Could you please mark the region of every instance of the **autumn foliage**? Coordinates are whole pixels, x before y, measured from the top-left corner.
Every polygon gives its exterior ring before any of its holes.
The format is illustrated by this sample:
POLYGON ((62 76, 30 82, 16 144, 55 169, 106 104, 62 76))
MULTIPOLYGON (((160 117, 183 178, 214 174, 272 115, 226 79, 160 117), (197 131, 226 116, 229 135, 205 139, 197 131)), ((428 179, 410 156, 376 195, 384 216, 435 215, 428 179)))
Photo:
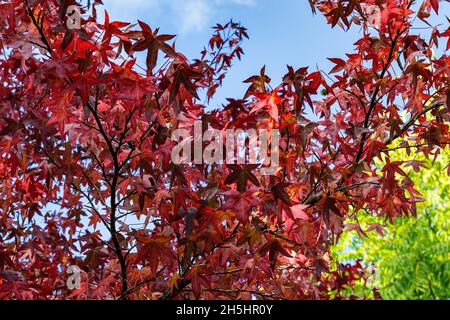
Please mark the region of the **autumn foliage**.
MULTIPOLYGON (((353 52, 330 59, 334 66, 330 72, 288 66, 286 76, 274 86, 264 70, 245 80, 247 90, 229 99, 225 106, 212 110, 208 104, 234 61, 242 56, 241 42, 248 36, 245 28, 234 22, 214 26, 213 36, 197 60, 189 60, 177 50, 172 37, 140 21, 136 24, 111 20, 106 12, 104 22, 97 19, 98 0, 82 5, 81 29, 67 29, 65 12, 74 0, 13 0, 0 6, 0 299, 175 299, 192 298, 215 299, 308 299, 353 298, 346 293, 356 281, 367 276, 360 262, 342 263, 330 254, 330 247, 337 242, 344 228, 361 229, 356 213, 385 217, 386 223, 395 223, 396 217, 415 215, 417 201, 421 201, 420 186, 415 186, 404 167, 425 171, 420 161, 390 161, 389 156, 394 140, 399 147, 434 158, 449 141, 450 81, 450 30, 448 22, 436 27, 427 21, 447 5, 447 0, 310 0, 312 11, 323 15, 330 26, 361 31, 353 52), (255 165, 199 164, 176 165, 171 161, 172 133, 176 128, 192 128, 194 120, 201 120, 205 131, 209 126, 218 130, 251 128, 280 131, 280 166, 273 176, 260 175, 255 165), (66 284, 68 266, 79 266, 82 278, 81 287, 71 291, 66 284), (424 38, 417 24, 427 26, 430 37, 424 38), (138 64, 136 56, 144 54, 145 65, 138 64), (382 166, 375 164, 376 157, 384 161, 382 166)), ((368 228, 382 232, 384 226, 372 223, 368 228)))

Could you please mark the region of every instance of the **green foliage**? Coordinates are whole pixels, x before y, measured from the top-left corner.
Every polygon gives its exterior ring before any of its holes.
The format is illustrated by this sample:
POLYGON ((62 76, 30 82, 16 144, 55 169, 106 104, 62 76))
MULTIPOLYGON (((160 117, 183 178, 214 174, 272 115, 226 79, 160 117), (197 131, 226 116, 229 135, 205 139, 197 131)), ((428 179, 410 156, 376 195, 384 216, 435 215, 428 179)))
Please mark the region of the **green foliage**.
MULTIPOLYGON (((366 232, 367 236, 360 237, 355 230, 346 229, 335 249, 336 256, 342 261, 352 261, 360 259, 364 265, 375 265, 375 274, 371 283, 359 283, 353 290, 356 295, 363 297, 373 297, 372 288, 377 287, 383 299, 450 299, 450 221, 450 177, 447 171, 450 157, 445 151, 434 160, 433 156, 427 159, 414 153, 410 154, 404 149, 395 150, 392 159, 401 160, 409 159, 423 162, 430 170, 421 170, 418 174, 409 167, 404 165, 404 169, 411 171, 411 178, 424 199, 417 207, 417 217, 405 217, 396 220, 394 225, 390 225, 386 228, 384 236, 380 238, 375 230, 366 232)), ((364 212, 358 212, 355 217, 361 224, 363 230, 367 230, 371 223, 376 223, 378 218, 370 216, 364 212)))

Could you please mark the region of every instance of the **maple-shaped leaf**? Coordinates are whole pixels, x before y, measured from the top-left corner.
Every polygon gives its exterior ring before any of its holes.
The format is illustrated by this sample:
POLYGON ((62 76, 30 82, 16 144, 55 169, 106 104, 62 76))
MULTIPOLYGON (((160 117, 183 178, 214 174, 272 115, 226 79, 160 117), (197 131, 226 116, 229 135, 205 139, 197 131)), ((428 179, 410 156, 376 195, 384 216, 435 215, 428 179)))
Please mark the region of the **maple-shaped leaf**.
POLYGON ((302 106, 304 98, 304 89, 303 87, 304 81, 307 75, 308 69, 307 67, 298 68, 295 72, 292 66, 287 65, 288 72, 283 78, 283 82, 293 87, 295 91, 297 98, 296 96, 295 102, 296 108, 300 108, 302 106))
POLYGON ((330 72, 330 74, 339 72, 340 71, 344 69, 346 65, 346 63, 343 59, 337 58, 328 58, 328 60, 329 60, 335 64, 335 66, 330 72))
POLYGON ((337 207, 336 204, 336 199, 335 199, 331 197, 327 196, 324 203, 322 211, 322 216, 325 223, 329 228, 330 224, 330 214, 332 213, 342 217, 343 215, 337 207))
POLYGON ((411 61, 405 71, 406 74, 411 74, 412 78, 412 81, 414 85, 414 90, 417 90, 418 82, 420 77, 428 81, 432 78, 432 73, 429 69, 429 64, 425 63, 425 59, 415 59, 416 54, 411 54, 411 56, 407 59, 411 61))
POLYGON ((228 167, 232 169, 232 173, 226 178, 224 183, 227 184, 237 183, 237 190, 244 193, 247 188, 247 182, 249 181, 256 186, 260 186, 258 179, 252 172, 253 169, 257 168, 257 165, 228 165, 228 167))
POLYGON ((278 183, 271 188, 271 190, 275 199, 276 200, 280 200, 286 204, 290 206, 291 204, 290 196, 289 195, 286 191, 285 189, 288 185, 289 187, 289 183, 278 183))
POLYGON ((243 99, 246 99, 249 95, 253 95, 254 92, 265 93, 266 91, 266 84, 270 83, 271 79, 266 75, 265 74, 265 66, 263 66, 260 71, 260 75, 254 75, 243 81, 245 83, 251 83, 245 94, 243 99))
POLYGON ((273 238, 270 238, 267 243, 262 246, 258 251, 263 255, 265 255, 268 250, 269 254, 269 260, 272 271, 274 270, 277 262, 278 255, 281 254, 287 257, 291 257, 290 253, 285 249, 277 239, 273 238))
POLYGON ((183 64, 175 64, 174 67, 175 71, 173 75, 173 80, 171 86, 169 97, 169 105, 173 102, 180 88, 180 85, 183 85, 184 89, 189 92, 192 97, 199 99, 197 92, 197 90, 193 84, 193 80, 197 80, 202 78, 202 75, 198 72, 187 66, 183 64))
POLYGON ((193 292, 196 299, 199 299, 201 294, 202 288, 203 287, 207 288, 211 288, 210 282, 202 270, 203 268, 200 267, 196 265, 195 266, 191 268, 188 276, 191 281, 192 292, 193 292))
POLYGON ((98 265, 104 262, 109 255, 107 251, 104 249, 95 248, 90 250, 86 252, 85 263, 91 267, 94 268, 98 265))
POLYGON ((143 38, 134 44, 131 48, 132 51, 138 52, 142 51, 147 50, 146 64, 149 72, 153 70, 156 65, 159 51, 160 50, 172 57, 176 55, 176 53, 172 47, 166 43, 168 41, 174 38, 174 35, 157 35, 158 29, 154 33, 151 29, 147 24, 143 22, 138 20, 138 22, 142 30, 143 38))
POLYGON ((184 172, 185 170, 182 165, 178 165, 170 162, 169 169, 171 173, 170 178, 170 186, 173 186, 173 184, 175 181, 176 180, 183 185, 186 186, 188 185, 188 181, 187 180, 184 172))
POLYGON ((109 13, 105 10, 104 12, 105 16, 105 20, 104 24, 101 28, 105 31, 104 32, 102 43, 109 43, 111 39, 112 35, 115 35, 122 40, 129 41, 129 38, 123 35, 123 31, 119 29, 126 27, 130 25, 130 23, 117 21, 110 22, 109 13))
POLYGON ((164 258, 172 258, 172 253, 169 247, 169 239, 161 237, 155 237, 153 238, 142 233, 142 232, 136 234, 136 239, 141 245, 138 247, 136 259, 138 261, 149 261, 150 267, 153 273, 156 273, 158 266, 160 262, 164 263, 164 258))
POLYGON ((252 188, 243 193, 235 190, 231 190, 222 194, 225 196, 225 204, 221 208, 221 210, 231 210, 235 212, 238 218, 243 224, 247 223, 251 207, 256 207, 259 203, 259 199, 255 195, 257 188, 252 188))
POLYGON ((270 116, 278 123, 279 117, 278 104, 282 101, 278 94, 280 87, 276 87, 271 93, 265 93, 253 92, 252 95, 258 99, 251 111, 250 114, 255 112, 261 109, 266 108, 270 116))
POLYGON ((309 206, 308 205, 298 204, 291 207, 288 213, 293 220, 298 220, 296 219, 307 221, 309 220, 309 216, 308 215, 305 211, 309 206))

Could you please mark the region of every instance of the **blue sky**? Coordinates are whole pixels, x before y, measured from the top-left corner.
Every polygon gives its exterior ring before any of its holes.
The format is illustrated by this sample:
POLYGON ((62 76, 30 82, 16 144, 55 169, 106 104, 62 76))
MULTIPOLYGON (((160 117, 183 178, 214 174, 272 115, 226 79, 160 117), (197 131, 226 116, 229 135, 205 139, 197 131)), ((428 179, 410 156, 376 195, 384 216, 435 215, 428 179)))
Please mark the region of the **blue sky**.
POLYGON ((338 28, 331 29, 321 14, 313 16, 307 0, 283 0, 279 1, 261 0, 104 0, 105 7, 108 11, 112 20, 122 20, 134 22, 138 19, 147 22, 153 27, 160 27, 161 33, 177 34, 176 43, 177 50, 186 54, 188 58, 196 58, 212 33, 211 27, 216 23, 223 23, 231 18, 242 23, 248 29, 250 40, 246 40, 243 45, 245 55, 241 61, 234 64, 216 98, 212 101, 213 107, 219 107, 226 97, 240 98, 247 88, 241 81, 252 75, 257 74, 262 66, 266 64, 266 74, 272 78, 272 84, 278 84, 285 73, 287 64, 297 67, 309 66, 313 69, 319 67, 327 70, 332 66, 325 58, 332 57, 343 57, 346 52, 351 52, 353 45, 357 38, 358 29, 353 28, 347 33, 338 28))

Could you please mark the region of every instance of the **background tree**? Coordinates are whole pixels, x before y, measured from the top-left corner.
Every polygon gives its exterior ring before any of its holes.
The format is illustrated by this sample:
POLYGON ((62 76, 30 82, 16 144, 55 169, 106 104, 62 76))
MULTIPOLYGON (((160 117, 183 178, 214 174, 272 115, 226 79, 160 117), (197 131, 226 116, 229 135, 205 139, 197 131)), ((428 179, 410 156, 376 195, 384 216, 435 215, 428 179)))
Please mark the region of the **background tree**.
POLYGON ((357 229, 351 230, 353 225, 349 225, 349 231, 344 232, 339 244, 335 249, 340 259, 347 259, 351 261, 360 259, 366 267, 375 266, 373 279, 367 283, 360 282, 355 291, 363 297, 370 292, 372 287, 378 287, 382 297, 388 299, 448 299, 450 295, 450 250, 449 246, 450 234, 449 228, 450 212, 448 205, 450 198, 450 180, 448 174, 448 165, 450 158, 447 150, 435 159, 422 156, 400 148, 393 154, 393 158, 412 161, 422 162, 429 170, 414 172, 414 167, 406 165, 403 169, 411 171, 409 175, 415 184, 419 185, 424 201, 418 204, 417 218, 411 217, 405 217, 398 219, 394 225, 389 225, 384 231, 382 237, 370 226, 378 220, 369 218, 361 212, 358 217, 364 226, 364 231, 357 229))
POLYGON ((310 1, 312 9, 323 14, 332 26, 359 26, 361 38, 356 42, 354 51, 341 58, 330 59, 336 66, 328 73, 290 66, 280 84, 274 87, 264 70, 246 80, 248 91, 217 110, 206 112, 201 93, 210 98, 218 88, 233 60, 242 56, 241 41, 247 37, 246 29, 234 22, 216 26, 213 36, 198 60, 190 61, 176 49, 171 37, 139 20, 138 25, 110 20, 106 13, 104 22, 97 21, 98 0, 80 4, 83 15, 78 29, 68 29, 65 15, 73 0, 15 0, 0 4, 1 60, 0 103, 0 211, 0 297, 7 299, 114 299, 249 298, 294 299, 347 298, 346 291, 367 275, 361 264, 341 264, 329 252, 340 236, 345 223, 362 210, 368 215, 384 217, 389 223, 405 215, 415 215, 419 194, 408 174, 402 169, 403 161, 390 161, 391 143, 399 139, 400 147, 417 149, 420 154, 437 155, 449 141, 448 112, 450 108, 449 77, 449 58, 443 48, 450 37, 448 23, 430 29, 431 38, 425 40, 417 27, 449 1, 382 0, 346 0, 310 1), (169 156, 176 142, 169 139, 176 128, 192 129, 195 120, 202 120, 204 129, 262 129, 271 137, 274 128, 280 130, 280 166, 272 176, 261 176, 253 165, 197 164, 175 165, 169 156), (78 265, 82 271, 82 287, 72 292, 65 286, 67 266, 78 265), (136 61, 137 52, 146 54, 144 67, 136 61), (374 160, 384 155, 386 161, 381 169, 374 160))

